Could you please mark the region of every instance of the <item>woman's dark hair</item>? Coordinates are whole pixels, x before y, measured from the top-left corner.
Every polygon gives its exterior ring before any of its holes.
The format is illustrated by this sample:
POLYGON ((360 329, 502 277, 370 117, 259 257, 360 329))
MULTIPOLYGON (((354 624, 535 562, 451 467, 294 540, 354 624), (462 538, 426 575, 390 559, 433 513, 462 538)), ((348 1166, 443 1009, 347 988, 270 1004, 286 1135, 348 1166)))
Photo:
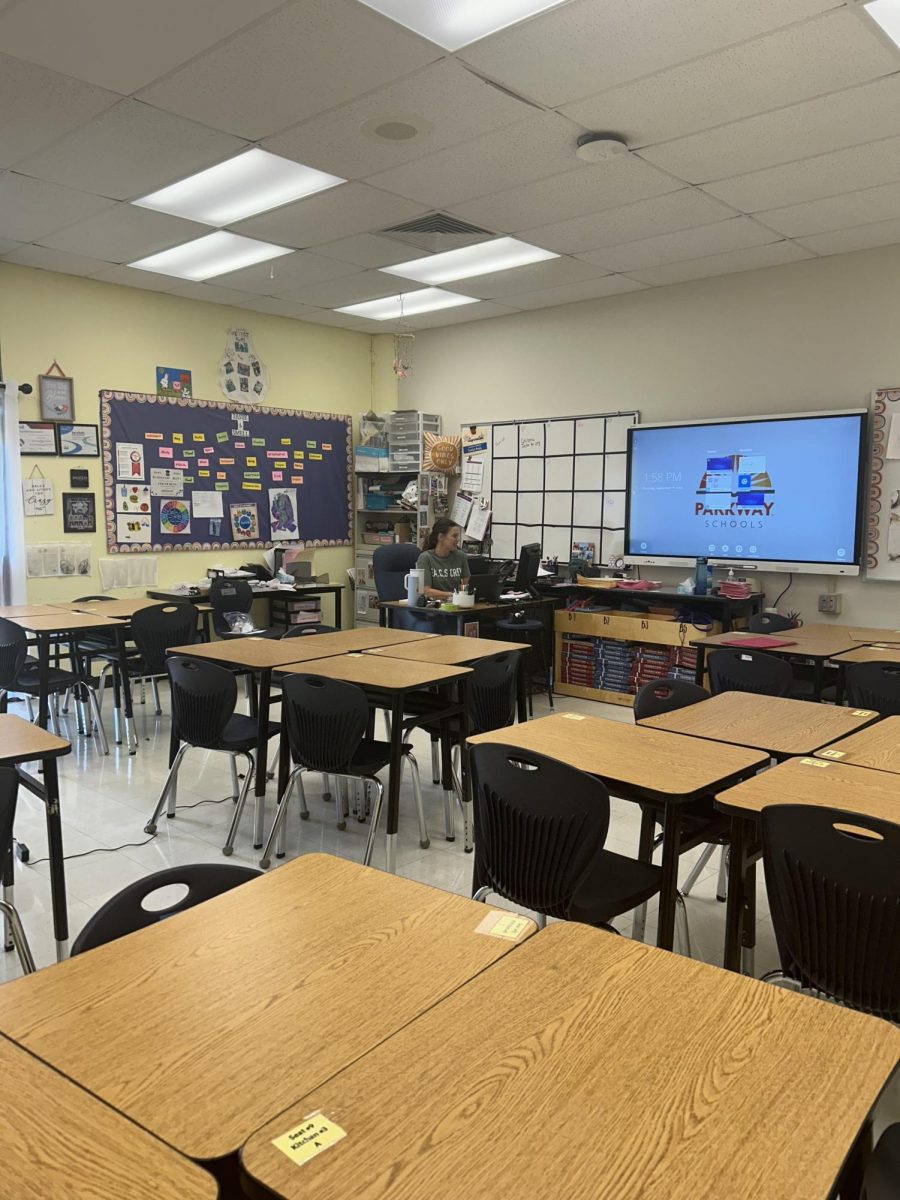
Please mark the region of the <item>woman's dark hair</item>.
POLYGON ((430 533, 423 547, 424 550, 435 550, 440 536, 448 534, 453 528, 459 527, 458 523, 447 517, 438 517, 431 528, 430 533))

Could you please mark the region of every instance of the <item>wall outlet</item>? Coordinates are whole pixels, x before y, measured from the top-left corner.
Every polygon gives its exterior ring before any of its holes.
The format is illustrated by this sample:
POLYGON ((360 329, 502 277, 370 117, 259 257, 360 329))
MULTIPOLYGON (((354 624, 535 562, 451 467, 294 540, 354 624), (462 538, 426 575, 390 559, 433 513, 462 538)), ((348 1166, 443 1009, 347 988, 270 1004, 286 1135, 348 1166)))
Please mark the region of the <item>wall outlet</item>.
POLYGON ((818 612, 836 615, 840 614, 842 609, 842 594, 837 592, 829 593, 820 594, 818 598, 818 612))

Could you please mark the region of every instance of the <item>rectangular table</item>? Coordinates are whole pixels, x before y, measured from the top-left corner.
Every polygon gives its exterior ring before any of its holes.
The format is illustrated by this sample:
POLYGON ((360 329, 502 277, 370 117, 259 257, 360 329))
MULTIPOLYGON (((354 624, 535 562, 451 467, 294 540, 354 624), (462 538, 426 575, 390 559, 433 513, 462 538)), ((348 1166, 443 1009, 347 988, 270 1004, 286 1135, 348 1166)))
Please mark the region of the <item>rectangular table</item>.
POLYGON ((284 1200, 340 1200, 352 1196, 554 1200, 589 1197, 607 1200, 825 1200, 900 1055, 900 1031, 884 1022, 582 926, 562 922, 545 929, 515 952, 278 1115, 249 1139, 241 1154, 244 1175, 284 1200), (299 1166, 274 1141, 305 1124, 311 1113, 336 1124, 345 1134, 299 1166))
POLYGON ((0 1070, 5 1096, 3 1119, 0 1123, 0 1158, 3 1162, 0 1195, 11 1200, 159 1200, 162 1196, 188 1200, 216 1200, 219 1190, 213 1176, 180 1155, 5 1037, 0 1036, 0 1070))
MULTIPOLYGON (((333 598, 333 623, 336 629, 340 630, 342 625, 342 614, 341 609, 343 584, 311 584, 297 585, 292 591, 286 588, 258 591, 254 589, 253 596, 254 600, 269 599, 269 611, 271 616, 271 599, 276 598, 298 599, 305 598, 312 599, 327 595, 333 598)), ((172 589, 157 589, 146 592, 148 597, 158 600, 186 602, 199 606, 204 605, 208 600, 208 591, 189 596, 172 589)))
POLYGON ((721 742, 760 749, 777 758, 811 754, 819 748, 877 721, 879 715, 872 710, 852 709, 805 701, 740 692, 724 692, 669 713, 643 719, 637 723, 643 728, 656 729, 721 742))
POLYGON ((118 599, 111 599, 103 601, 73 601, 68 607, 73 611, 128 620, 137 612, 147 608, 162 607, 162 602, 144 598, 133 597, 118 599))
MULTIPOLYGON (((345 655, 289 664, 284 673, 307 673, 354 684, 363 688, 370 702, 387 709, 391 719, 389 782, 387 792, 386 871, 393 873, 396 867, 396 848, 399 819, 399 798, 404 734, 418 723, 419 719, 405 714, 404 699, 410 693, 434 687, 443 692, 452 684, 457 692, 455 700, 446 695, 437 702, 436 707, 420 719, 441 724, 442 782, 445 792, 453 788, 448 720, 456 717, 462 728, 461 785, 464 819, 464 844, 467 852, 472 849, 471 803, 469 798, 467 753, 465 749, 466 715, 466 677, 471 673, 469 668, 422 662, 411 662, 359 653, 345 655)), ((279 795, 284 793, 290 756, 283 740, 280 761, 279 795)))
POLYGON ((60 604, 36 603, 34 604, 10 605, 0 605, 0 617, 6 619, 13 620, 18 617, 26 617, 48 615, 65 607, 60 604))
POLYGON ((859 732, 835 742, 827 748, 816 751, 816 757, 836 761, 849 766, 856 766, 900 775, 900 715, 887 717, 859 732))
POLYGON ((871 644, 846 651, 834 657, 833 661, 840 666, 851 663, 884 662, 894 664, 900 664, 900 649, 896 646, 880 646, 876 644, 871 644))
POLYGON ((313 854, 298 859, 214 899, 129 936, 0 988, 0 1030, 186 1156, 205 1161, 231 1157, 258 1127, 508 953, 535 930, 530 921, 511 939, 478 932, 493 909, 458 896, 327 855, 313 854))
POLYGON ((755 865, 761 855, 759 817, 763 808, 773 804, 805 804, 832 807, 900 824, 900 788, 890 771, 865 770, 838 762, 806 757, 790 759, 717 795, 715 805, 731 816, 732 826, 729 868, 724 966, 737 972, 741 965, 741 948, 751 952, 755 944, 755 865))
MULTIPOLYGON (((682 804, 726 787, 761 768, 768 759, 756 750, 707 741, 694 741, 670 733, 628 725, 617 721, 568 713, 554 715, 469 738, 470 745, 496 742, 544 754, 603 780, 613 794, 629 800, 646 801, 665 808, 665 818, 657 944, 669 950, 673 946, 678 859, 682 804)), ((643 806, 639 857, 650 860, 654 828, 653 813, 643 806)))

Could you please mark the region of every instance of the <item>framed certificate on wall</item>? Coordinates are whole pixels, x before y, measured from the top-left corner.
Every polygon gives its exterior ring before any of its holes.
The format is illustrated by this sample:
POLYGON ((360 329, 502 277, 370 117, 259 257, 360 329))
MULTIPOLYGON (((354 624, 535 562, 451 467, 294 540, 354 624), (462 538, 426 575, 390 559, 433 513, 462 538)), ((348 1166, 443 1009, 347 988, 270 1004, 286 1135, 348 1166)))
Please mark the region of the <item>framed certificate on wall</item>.
POLYGON ((39 456, 57 455, 56 432, 55 424, 50 422, 19 422, 19 446, 21 455, 39 456))

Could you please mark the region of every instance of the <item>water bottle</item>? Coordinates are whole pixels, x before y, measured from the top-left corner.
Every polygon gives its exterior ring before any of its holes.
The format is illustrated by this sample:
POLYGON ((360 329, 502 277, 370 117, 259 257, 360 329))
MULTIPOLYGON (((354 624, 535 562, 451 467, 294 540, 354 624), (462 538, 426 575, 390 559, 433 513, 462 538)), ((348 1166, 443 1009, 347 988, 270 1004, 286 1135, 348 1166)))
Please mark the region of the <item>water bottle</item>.
POLYGON ((708 588, 709 570, 707 557, 697 557, 695 567, 694 590, 694 595, 706 595, 708 588))

